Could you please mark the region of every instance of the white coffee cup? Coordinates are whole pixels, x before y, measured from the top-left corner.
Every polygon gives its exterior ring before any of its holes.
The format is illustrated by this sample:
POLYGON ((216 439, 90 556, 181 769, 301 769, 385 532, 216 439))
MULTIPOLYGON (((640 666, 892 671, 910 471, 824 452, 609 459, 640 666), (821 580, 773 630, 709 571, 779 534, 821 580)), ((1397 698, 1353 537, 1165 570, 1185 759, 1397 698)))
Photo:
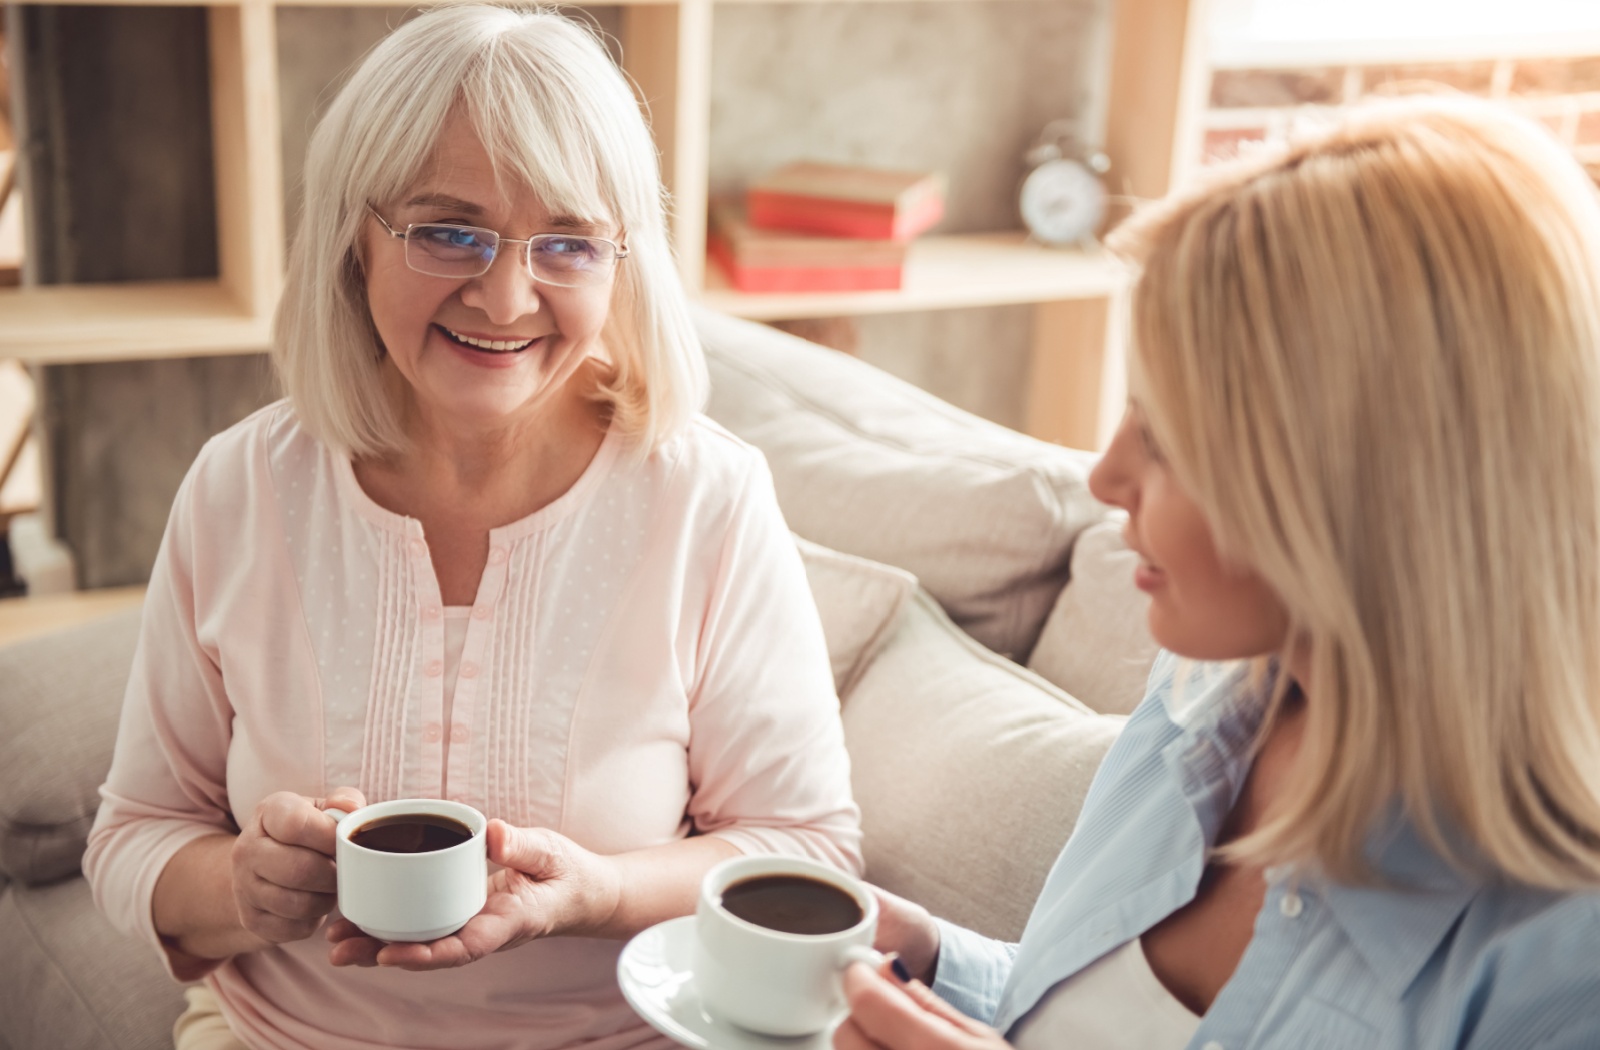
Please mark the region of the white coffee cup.
POLYGON ((339 912, 371 937, 390 942, 427 942, 455 932, 482 909, 487 899, 486 817, 463 803, 433 799, 400 799, 372 804, 348 814, 336 809, 326 810, 337 822, 335 855, 339 912), (350 838, 381 819, 412 814, 446 817, 468 828, 471 837, 454 845, 428 852, 402 853, 366 848, 350 838))
POLYGON ((883 957, 871 949, 878 916, 877 900, 861 882, 832 868, 805 859, 779 856, 744 856, 720 862, 704 877, 697 904, 693 961, 695 984, 704 1008, 715 1018, 760 1034, 789 1037, 821 1032, 836 1021, 846 1010, 841 981, 844 970, 854 960, 877 966, 883 957), (830 885, 848 895, 860 909, 860 919, 847 929, 823 934, 788 933, 732 915, 723 904, 723 891, 747 880, 768 875, 798 876, 830 885))

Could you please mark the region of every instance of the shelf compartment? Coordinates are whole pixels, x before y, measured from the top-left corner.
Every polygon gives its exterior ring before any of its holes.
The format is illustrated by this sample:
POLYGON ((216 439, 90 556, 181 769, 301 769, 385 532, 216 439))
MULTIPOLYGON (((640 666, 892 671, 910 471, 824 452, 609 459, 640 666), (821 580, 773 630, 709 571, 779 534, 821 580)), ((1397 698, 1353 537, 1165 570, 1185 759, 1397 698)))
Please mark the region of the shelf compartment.
POLYGON ((706 288, 700 298, 705 305, 733 315, 758 320, 857 315, 1100 298, 1113 294, 1123 279, 1121 266, 1102 250, 1056 249, 1029 242, 1022 232, 927 236, 911 245, 902 289, 890 291, 762 294, 742 293, 730 287, 722 270, 713 264, 706 267, 706 288))
POLYGON ((270 333, 269 319, 246 311, 231 292, 216 279, 7 289, 0 293, 0 357, 49 364, 257 352, 266 350, 270 333))

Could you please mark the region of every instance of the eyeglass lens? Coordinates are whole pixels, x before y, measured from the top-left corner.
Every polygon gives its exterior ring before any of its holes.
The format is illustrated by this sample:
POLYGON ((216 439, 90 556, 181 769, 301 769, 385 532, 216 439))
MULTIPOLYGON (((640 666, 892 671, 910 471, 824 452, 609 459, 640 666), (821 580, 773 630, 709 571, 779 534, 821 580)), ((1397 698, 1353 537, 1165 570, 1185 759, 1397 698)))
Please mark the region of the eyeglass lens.
MULTIPOLYGON (((412 225, 406 237, 406 262, 413 269, 429 275, 461 278, 480 275, 488 270, 500 248, 500 236, 492 230, 441 224, 412 225)), ((527 245, 533 275, 548 284, 572 287, 601 282, 606 279, 617 256, 615 249, 605 240, 556 234, 533 237, 527 245)))

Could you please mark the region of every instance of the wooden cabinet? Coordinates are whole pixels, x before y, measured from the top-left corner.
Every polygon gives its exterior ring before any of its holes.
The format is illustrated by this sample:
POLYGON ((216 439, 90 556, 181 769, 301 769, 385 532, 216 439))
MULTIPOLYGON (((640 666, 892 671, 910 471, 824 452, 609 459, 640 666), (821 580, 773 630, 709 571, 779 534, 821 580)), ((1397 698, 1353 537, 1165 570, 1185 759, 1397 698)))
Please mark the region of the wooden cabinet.
MULTIPOLYGON (((687 286, 706 304, 729 313, 763 320, 1013 304, 1034 304, 1034 346, 1027 430, 1046 439, 1084 447, 1097 445, 1120 408, 1120 369, 1108 334, 1109 304, 1120 282, 1117 268, 1099 252, 1050 250, 1029 243, 1019 230, 922 238, 913 247, 902 291, 845 294, 749 295, 733 291, 705 263, 705 229, 710 159, 712 24, 715 3, 757 3, 761 0, 643 1, 622 5, 621 40, 625 68, 650 104, 666 180, 675 197, 674 235, 687 286)), ((265 349, 283 263, 284 220, 274 0, 238 0, 208 7, 219 274, 214 280, 0 289, 0 356, 44 363, 256 352, 265 349)), ((1195 154, 1203 77, 1199 53, 1201 0, 1115 0, 1106 124, 1113 194, 1141 199, 1163 195, 1195 154)), ((811 2, 928 3, 938 0, 807 0, 811 2)))

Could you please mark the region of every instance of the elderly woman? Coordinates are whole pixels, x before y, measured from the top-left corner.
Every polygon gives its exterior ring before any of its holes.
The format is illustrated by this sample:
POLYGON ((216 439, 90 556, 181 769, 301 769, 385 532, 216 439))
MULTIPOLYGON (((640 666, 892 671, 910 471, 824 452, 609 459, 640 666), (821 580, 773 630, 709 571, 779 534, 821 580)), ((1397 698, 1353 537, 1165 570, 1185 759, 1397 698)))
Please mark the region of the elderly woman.
POLYGON ((592 34, 555 15, 448 6, 409 22, 374 50, 335 100, 309 145, 304 199, 273 351, 287 397, 207 443, 180 490, 152 579, 115 757, 84 865, 102 909, 159 950, 177 979, 206 981, 179 1027, 179 1044, 353 1050, 375 1047, 631 1048, 652 1038, 622 1002, 613 974, 622 937, 689 910, 702 873, 736 852, 787 851, 858 869, 858 821, 819 622, 761 456, 697 414, 706 377, 668 247, 655 149, 630 88, 592 34), (380 944, 341 920, 313 939, 334 904, 334 821, 321 811, 399 797, 457 798, 489 814, 490 903, 457 934, 427 945, 380 944))
POLYGON ((1132 407, 1090 483, 1097 497, 1124 509, 1154 638, 1169 651, 1106 761, 1018 946, 988 941, 891 898, 882 941, 946 998, 856 966, 848 977, 854 1014, 835 1034, 837 1050, 1076 1047, 1085 1050, 1402 1050, 1583 1050, 1600 1046, 1600 421, 1600 200, 1582 171, 1542 129, 1480 105, 1435 103, 1378 110, 1230 169, 1135 218, 1115 239, 1142 268, 1133 296, 1132 407))

